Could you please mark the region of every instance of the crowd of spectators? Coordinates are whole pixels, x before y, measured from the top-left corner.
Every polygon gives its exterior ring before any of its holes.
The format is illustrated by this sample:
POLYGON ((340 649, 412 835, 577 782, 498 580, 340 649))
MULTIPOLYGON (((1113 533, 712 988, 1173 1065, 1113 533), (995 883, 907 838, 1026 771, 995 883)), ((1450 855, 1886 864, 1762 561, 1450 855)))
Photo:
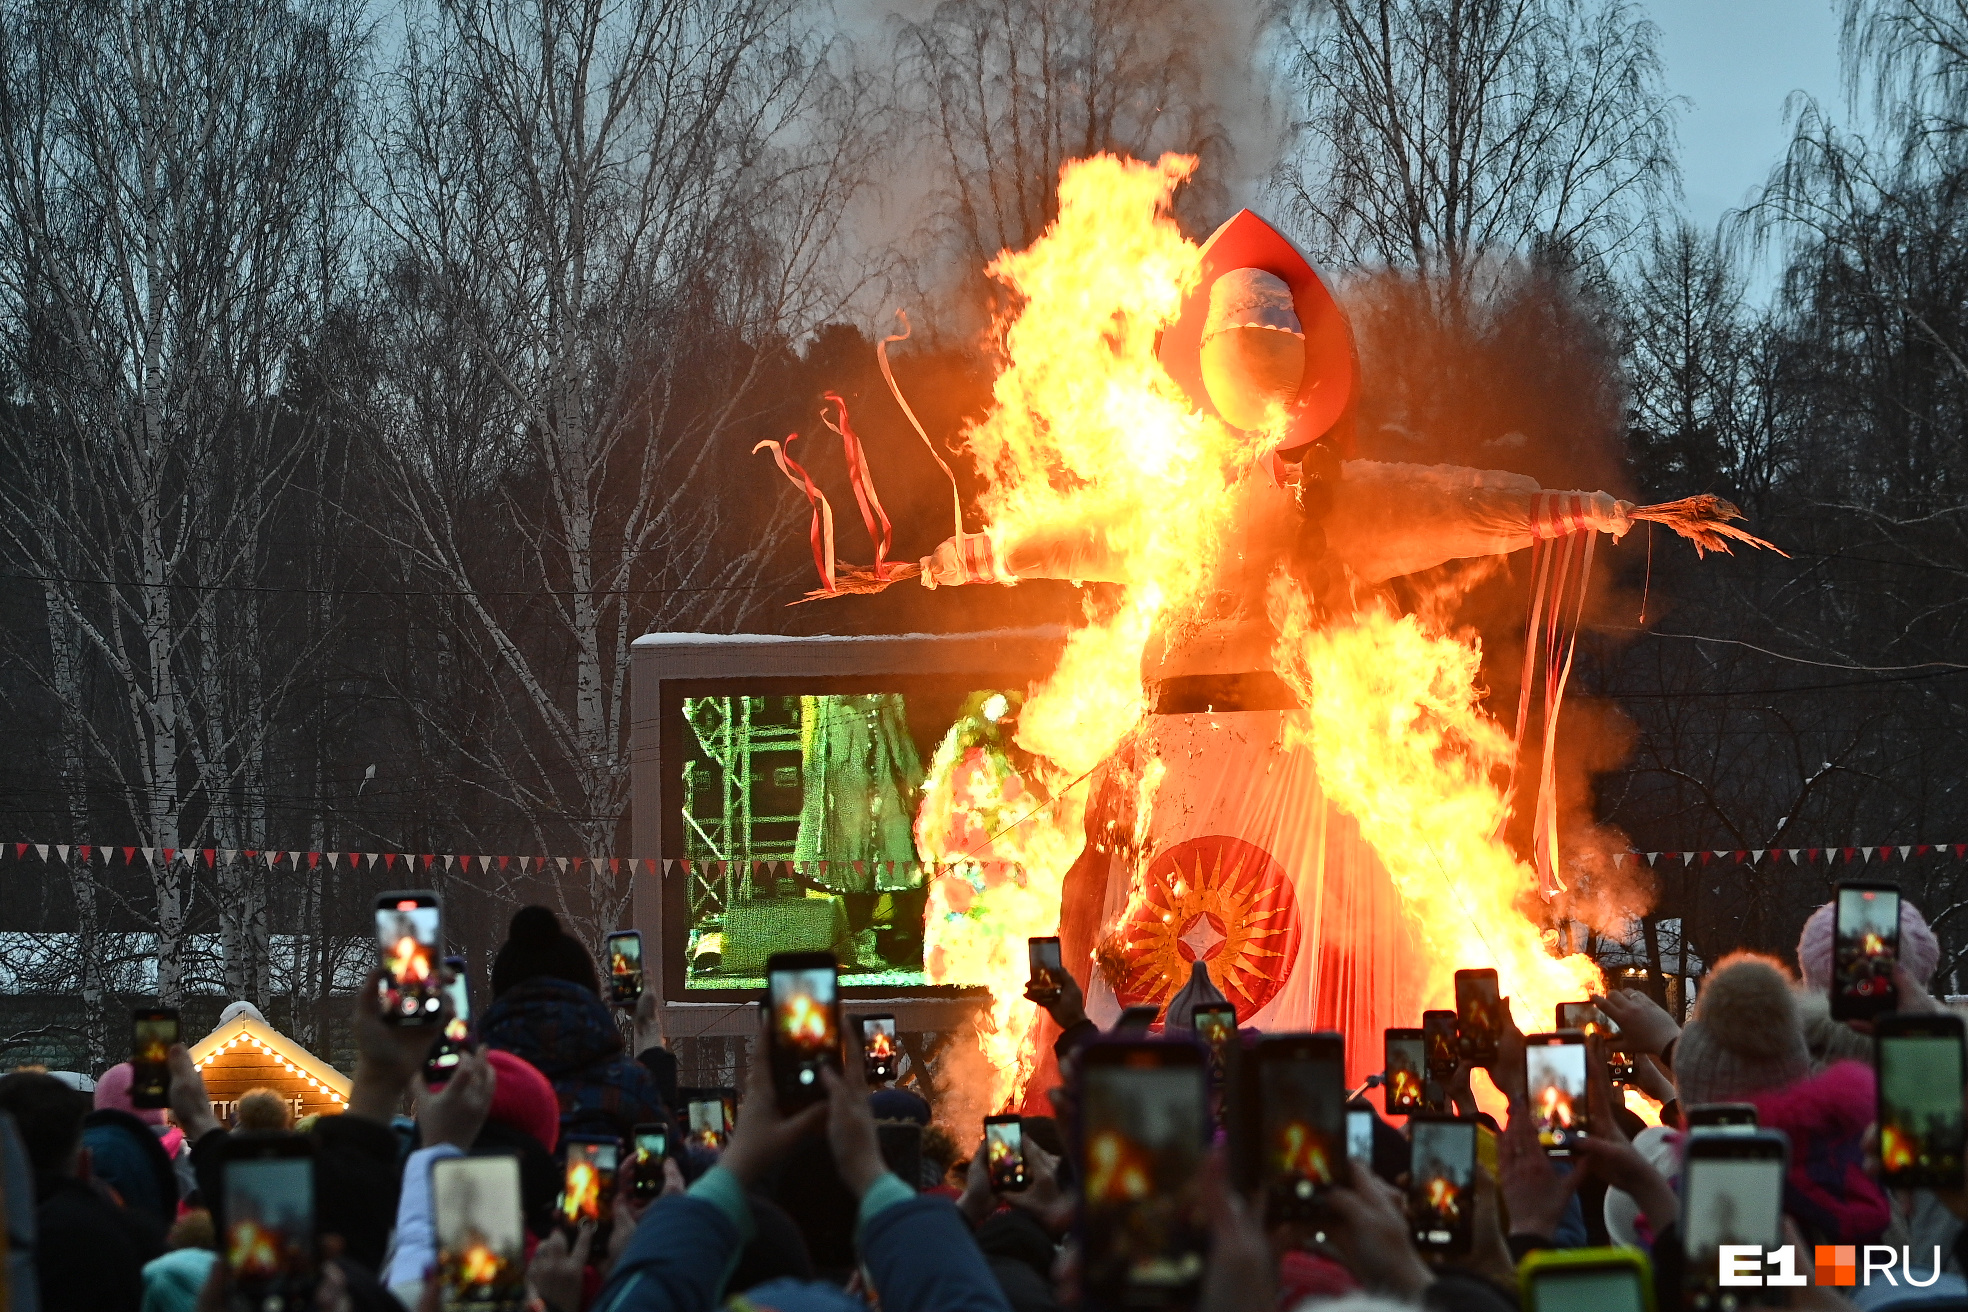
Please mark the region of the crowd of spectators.
MULTIPOLYGON (((1071 980, 1042 1003, 1056 1029, 1054 1115, 1023 1118, 1027 1187, 994 1191, 977 1125, 949 1125, 912 1089, 869 1089, 855 1062, 824 1074, 825 1100, 789 1115, 779 1109, 765 1062, 755 1062, 729 1142, 715 1153, 688 1134, 678 1067, 645 996, 630 1045, 601 995, 590 955, 540 907, 521 910, 491 972, 494 999, 477 1019, 477 1044, 440 1089, 426 1088, 421 1071, 438 1026, 384 1024, 375 977, 356 995, 356 1065, 345 1113, 289 1124, 289 1106, 272 1092, 241 1098, 233 1125, 221 1125, 186 1048, 171 1050, 170 1116, 133 1106, 128 1064, 103 1072, 91 1096, 38 1069, 0 1076, 0 1150, 12 1308, 133 1312, 227 1308, 229 1275, 211 1215, 231 1137, 303 1134, 312 1144, 321 1311, 439 1308, 431 1176, 436 1161, 496 1152, 519 1159, 530 1299, 552 1312, 820 1311, 1039 1312, 1080 1305, 1074 1090, 1087 1045, 1101 1038, 1071 980), (658 1196, 638 1199, 625 1170, 602 1227, 556 1225, 557 1151, 569 1135, 622 1138, 652 1121, 671 1125, 658 1196), (882 1125, 918 1126, 921 1169, 900 1179, 882 1151, 882 1125)), ((1870 1026, 1833 1021, 1825 1004, 1831 949, 1829 906, 1806 924, 1795 965, 1744 952, 1715 963, 1684 1026, 1642 992, 1615 989, 1595 1001, 1616 1024, 1658 1125, 1628 1109, 1597 1062, 1589 1086, 1592 1132, 1568 1161, 1547 1156, 1530 1125, 1523 1036, 1510 1026, 1484 1075, 1507 1110, 1493 1118, 1479 1111, 1466 1066, 1449 1086, 1457 1107, 1484 1125, 1470 1249, 1450 1259, 1427 1256, 1414 1244, 1406 1196, 1407 1144, 1393 1118, 1376 1118, 1372 1166, 1353 1161, 1320 1200, 1317 1223, 1268 1224, 1263 1205, 1233 1188, 1220 1143, 1204 1166, 1200 1205, 1211 1242, 1196 1305, 1217 1312, 1281 1309, 1499 1311, 1520 1307, 1519 1266, 1539 1250, 1615 1245, 1651 1255, 1658 1308, 1680 1304, 1682 1111, 1700 1104, 1747 1103, 1792 1145, 1783 1191, 1784 1228, 1808 1271, 1816 1245, 1891 1245, 1927 1283, 1755 1291, 1782 1306, 1916 1309, 1968 1306, 1965 1190, 1889 1191, 1879 1185, 1870 1026)), ((1927 987, 1939 953, 1920 912, 1905 905, 1896 980, 1901 1011, 1941 1011, 1927 987)))

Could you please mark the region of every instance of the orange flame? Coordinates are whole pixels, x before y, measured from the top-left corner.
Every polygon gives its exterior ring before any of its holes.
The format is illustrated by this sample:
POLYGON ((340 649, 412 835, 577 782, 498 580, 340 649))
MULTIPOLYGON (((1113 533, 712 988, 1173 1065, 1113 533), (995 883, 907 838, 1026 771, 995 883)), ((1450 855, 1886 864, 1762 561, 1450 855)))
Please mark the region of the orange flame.
MULTIPOLYGON (((989 413, 964 434, 985 484, 977 502, 1001 562, 1016 572, 1022 549, 1071 552, 1080 543, 1104 560, 1103 576, 1123 584, 1117 601, 1089 602, 1084 624, 1071 633, 1058 666, 1021 707, 1014 742, 1037 759, 1033 777, 1016 781, 1030 801, 1002 824, 969 823, 1014 786, 980 759, 937 759, 917 835, 924 860, 965 863, 930 884, 924 963, 930 981, 988 981, 994 1002, 977 1024, 997 1106, 1015 1099, 1031 1066, 1024 938, 1055 933, 1063 878, 1082 848, 1087 775, 1110 757, 1144 712, 1140 660, 1151 633, 1199 617, 1232 515, 1234 486, 1268 435, 1237 430, 1199 411, 1156 359, 1157 338, 1201 273, 1201 249, 1183 236, 1168 211, 1174 189, 1194 171, 1195 159, 1167 154, 1153 164, 1099 155, 1061 169, 1058 218, 1027 250, 1001 253, 987 269, 1012 295, 994 327, 1002 358, 989 413)), ((1509 803, 1491 776, 1506 777, 1512 742, 1482 708, 1474 638, 1380 611, 1316 627, 1295 591, 1273 596, 1279 665, 1310 714, 1309 735, 1324 789, 1379 855, 1423 941, 1423 1006, 1451 1005, 1454 969, 1495 965, 1522 1025, 1602 981, 1584 956, 1555 960, 1518 903, 1537 886, 1534 873, 1497 838, 1509 803)), ((1152 799, 1158 763, 1150 761, 1135 786, 1152 799)))

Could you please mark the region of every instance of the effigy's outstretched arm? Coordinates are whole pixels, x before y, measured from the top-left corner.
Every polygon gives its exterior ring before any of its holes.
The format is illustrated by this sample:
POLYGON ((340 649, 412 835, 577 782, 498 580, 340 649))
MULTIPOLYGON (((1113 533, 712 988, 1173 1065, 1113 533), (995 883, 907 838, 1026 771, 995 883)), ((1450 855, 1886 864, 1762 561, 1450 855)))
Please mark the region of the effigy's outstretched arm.
POLYGON ((1450 560, 1511 553, 1542 540, 1590 530, 1622 537, 1633 525, 1633 506, 1604 492, 1556 491, 1542 488, 1534 479, 1518 474, 1445 465, 1426 466, 1368 461, 1345 462, 1325 524, 1328 546, 1362 582, 1376 582, 1424 570, 1450 560))
POLYGON ((1013 536, 995 528, 946 540, 920 562, 922 584, 930 588, 971 583, 1008 583, 1037 578, 1108 582, 1128 582, 1121 557, 1110 548, 1104 523, 1084 521, 1056 527, 1027 531, 1013 536))

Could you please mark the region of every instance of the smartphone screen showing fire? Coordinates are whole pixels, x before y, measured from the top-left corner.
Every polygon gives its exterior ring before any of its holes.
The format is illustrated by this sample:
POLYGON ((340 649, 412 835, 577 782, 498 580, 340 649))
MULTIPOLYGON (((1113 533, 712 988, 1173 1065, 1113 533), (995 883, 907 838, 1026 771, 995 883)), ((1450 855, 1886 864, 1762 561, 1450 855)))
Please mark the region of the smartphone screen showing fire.
POLYGON ((1782 1192, 1784 1165, 1781 1155, 1758 1158, 1708 1158, 1692 1153, 1684 1164, 1682 1216, 1687 1279, 1693 1287, 1715 1287, 1720 1277, 1720 1249, 1725 1245, 1749 1245, 1761 1250, 1782 1244, 1782 1192))
POLYGON ((682 955, 685 990, 759 989, 767 959, 786 939, 853 944, 839 954, 842 983, 849 987, 979 986, 991 982, 989 960, 945 952, 932 979, 925 960, 924 935, 934 881, 938 914, 961 915, 975 897, 1016 874, 1017 851, 994 848, 991 840, 1048 799, 1033 759, 1015 742, 1026 680, 999 689, 900 676, 887 689, 864 677, 691 680, 692 692, 664 704, 665 759, 677 761, 664 793, 677 821, 668 854, 691 859, 682 955))
POLYGON ((609 1001, 616 1005, 631 1005, 639 999, 643 990, 642 942, 639 933, 630 932, 608 935, 606 942, 609 970, 609 1001))
POLYGON ((1880 1117, 1878 1146, 1881 1166, 1888 1183, 1908 1187, 1961 1187, 1964 1168, 1963 1084, 1961 1044, 1952 1036, 1887 1034, 1877 1038, 1880 1117))
POLYGON ((1426 1049, 1426 1069, 1429 1077, 1441 1081, 1451 1078, 1460 1063, 1456 1031, 1456 1012, 1445 1010, 1433 1010, 1423 1013, 1423 1027, 1426 1049))
POLYGON ((1569 1156, 1579 1140, 1587 1136, 1587 1050, 1584 1042, 1574 1042, 1555 1035, 1527 1036, 1526 1059, 1527 1087, 1540 1144, 1552 1156, 1569 1156))
POLYGON ((1843 887, 1838 892, 1834 939, 1834 1000, 1856 1010, 1850 1013, 1855 1017, 1886 1007, 1895 990, 1892 976, 1898 950, 1900 895, 1892 889, 1843 887))
POLYGON ((634 1154, 634 1194, 639 1199, 655 1198, 660 1192, 664 1182, 664 1162, 667 1154, 668 1138, 667 1130, 658 1124, 638 1125, 633 1136, 634 1154))
POLYGON ((1384 1071, 1384 1088, 1385 1108, 1389 1114, 1405 1114, 1423 1110, 1425 1106, 1424 1084, 1427 1066, 1426 1037, 1419 1031, 1408 1033, 1388 1031, 1385 1038, 1384 1071))
POLYGON ((1486 1065, 1494 1059, 1501 1030, 1502 1008, 1495 970, 1456 971, 1454 978, 1459 1055, 1465 1060, 1475 1065, 1486 1065))
POLYGON ((1344 1145, 1344 1073, 1340 1062, 1308 1058, 1286 1059, 1270 1055, 1259 1064, 1263 1181, 1273 1197, 1285 1203, 1310 1201, 1320 1190, 1338 1182, 1344 1145))
POLYGON ((170 1047, 180 1041, 179 1017, 173 1012, 137 1012, 133 1019, 132 1042, 132 1099, 138 1107, 161 1107, 167 1105, 169 1086, 168 1060, 170 1047))
POLYGON ((385 976, 382 982, 384 1018, 404 1021, 440 1011, 442 986, 438 976, 440 913, 438 907, 406 898, 393 900, 376 908, 376 933, 385 976))
POLYGON ((617 1143, 582 1139, 568 1139, 565 1144, 562 1190, 557 1209, 557 1219, 570 1228, 577 1227, 582 1220, 601 1222, 605 1201, 612 1201, 620 1147, 617 1143))
POLYGON ((865 1017, 861 1023, 866 1076, 871 1081, 886 1081, 895 1078, 899 1051, 895 1019, 891 1016, 865 1017))
POLYGON ((1085 1279, 1104 1301, 1134 1306, 1182 1303, 1201 1276, 1207 1233, 1200 1211, 1199 1174, 1204 1155, 1207 1102, 1206 1084, 1199 1067, 1087 1065, 1083 1078, 1085 1279))
POLYGON ((452 1015, 446 1023, 444 1035, 456 1045, 466 1042, 470 1037, 471 1007, 468 975, 462 957, 445 961, 443 986, 452 1004, 452 1015))
POLYGON ((442 1308, 461 1312, 513 1312, 526 1304, 525 1237, 521 1208, 519 1158, 507 1155, 461 1157, 438 1161, 432 1165, 432 1187, 442 1308))
POLYGON ((1028 939, 1028 964, 1030 988, 1036 998, 1056 1000, 1061 990, 1061 982, 1065 974, 1059 940, 1054 936, 1028 939))
POLYGON ((699 1100, 688 1103, 688 1142, 694 1146, 720 1153, 728 1142, 731 1125, 725 1102, 721 1100, 699 1100))
POLYGON ((1225 1071, 1229 1050, 1236 1044, 1238 1032, 1234 1004, 1209 1004, 1195 1008, 1192 1019, 1196 1034, 1210 1050, 1215 1071, 1220 1075, 1225 1071))
POLYGON ((993 1119, 986 1122, 985 1131, 987 1166, 992 1189, 1012 1190, 1025 1188, 1025 1160, 1022 1145, 1022 1125, 1016 1118, 1000 1121, 993 1119))
POLYGON ((803 1088, 819 1086, 821 1066, 839 1050, 840 1038, 837 1027, 836 975, 832 968, 778 970, 771 972, 770 991, 775 1041, 789 1059, 791 1080, 803 1088))
POLYGON ((1410 1187, 1410 1216, 1417 1244, 1436 1250, 1454 1249, 1466 1241, 1472 1214, 1474 1173, 1476 1161, 1475 1125, 1469 1122, 1419 1120, 1412 1123, 1410 1187))
POLYGON ((306 1156, 229 1159, 224 1165, 225 1231, 224 1250, 236 1290, 261 1306, 302 1306, 313 1281, 314 1197, 313 1160, 306 1156))

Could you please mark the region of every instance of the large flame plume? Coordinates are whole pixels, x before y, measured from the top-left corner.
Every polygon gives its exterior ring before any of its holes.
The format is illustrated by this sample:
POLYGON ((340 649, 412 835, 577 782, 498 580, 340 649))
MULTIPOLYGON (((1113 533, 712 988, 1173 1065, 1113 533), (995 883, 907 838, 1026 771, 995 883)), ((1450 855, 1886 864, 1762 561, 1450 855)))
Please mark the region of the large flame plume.
MULTIPOLYGON (((989 980, 995 1002, 978 1025, 995 1107, 1016 1099, 1032 1062, 1024 938, 1056 932, 1062 880, 1082 847, 1087 775, 1108 758, 1143 715, 1142 653, 1151 635, 1197 619, 1231 514, 1233 487, 1264 439, 1200 414, 1156 360, 1157 337, 1201 272, 1200 248, 1182 235, 1167 208, 1196 161, 1171 154, 1152 164, 1103 156, 1072 162, 1061 171, 1059 219, 1026 251, 1002 253, 988 268, 1011 296, 994 329, 1003 356, 989 413, 964 435, 986 485, 978 503, 1001 558, 1015 569, 1020 549, 1073 532, 1103 538, 1104 556, 1122 560, 1120 596, 1093 594, 1057 668, 1018 712, 1015 744, 1033 757, 1015 824, 995 823, 983 848, 923 852, 927 860, 972 860, 931 887, 925 948, 930 979, 989 980)), ((1383 862, 1425 952, 1414 963, 1428 1007, 1452 1006, 1454 970, 1494 965, 1522 1028, 1541 1029, 1553 1003, 1581 998, 1601 980, 1586 957, 1554 958, 1522 906, 1536 878, 1498 836, 1510 803, 1495 780, 1507 776, 1513 743, 1481 706, 1480 652, 1472 636, 1375 607, 1316 624, 1299 594, 1281 581, 1271 599, 1279 668, 1303 703, 1322 784, 1383 862)), ((971 781, 990 773, 971 760, 971 781)), ((1144 779, 1142 817, 1154 788, 1144 779)))
POLYGON ((1195 159, 1167 154, 1154 164, 1103 156, 1072 162, 1061 172, 1059 218, 1028 250, 1002 253, 987 269, 1014 297, 995 327, 1003 358, 990 412, 965 435, 987 486, 978 501, 1002 556, 1015 560, 1020 545, 1072 526, 1094 525, 1108 552, 1124 561, 1127 587, 1115 608, 1088 607, 1086 624, 1072 632, 1058 670, 1023 704, 1015 741, 1042 765, 1027 816, 980 851, 923 853, 930 860, 969 856, 975 863, 932 888, 925 945, 930 978, 989 979, 995 1004, 979 1026, 997 1106, 1012 1099, 1030 1065, 1027 1038, 1035 1011, 1021 996, 1027 975, 1024 940, 1056 931, 1061 883, 1083 843, 1084 777, 1109 756, 1143 711, 1140 653, 1158 622, 1194 606, 1225 523, 1231 487, 1248 450, 1247 436, 1197 412, 1156 360, 1156 338, 1200 273, 1200 252, 1167 213, 1171 194, 1195 167, 1195 159), (991 869, 1001 860, 1023 867, 1015 880, 991 869))

